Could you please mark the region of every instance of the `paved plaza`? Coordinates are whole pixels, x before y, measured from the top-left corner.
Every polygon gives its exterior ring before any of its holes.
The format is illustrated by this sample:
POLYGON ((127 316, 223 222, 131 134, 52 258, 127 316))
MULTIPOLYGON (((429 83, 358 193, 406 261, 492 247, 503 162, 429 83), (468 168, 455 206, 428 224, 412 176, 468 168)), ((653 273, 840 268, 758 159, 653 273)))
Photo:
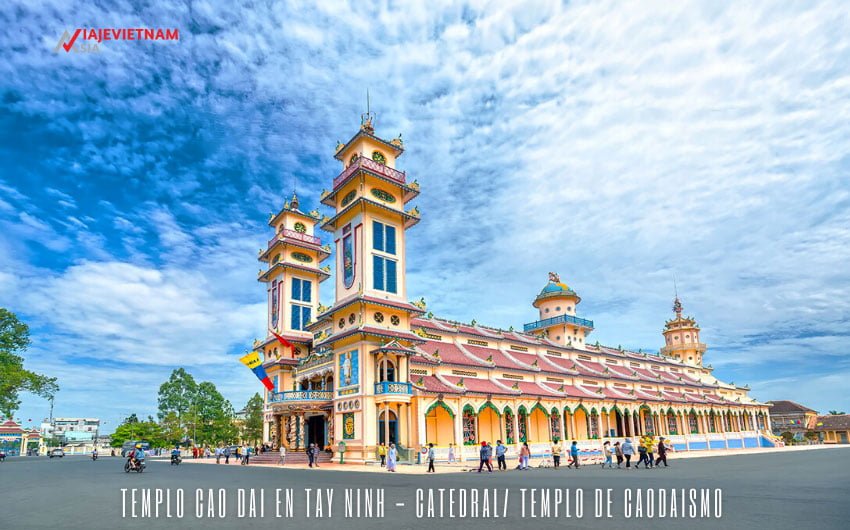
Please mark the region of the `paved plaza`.
MULTIPOLYGON (((538 469, 488 474, 458 472, 429 475, 351 472, 334 469, 320 469, 229 466, 188 462, 175 468, 166 461, 153 458, 144 474, 124 474, 120 458, 104 457, 95 462, 85 457, 68 457, 63 459, 13 458, 0 465, 0 528, 32 529, 171 528, 438 528, 516 528, 518 524, 526 528, 648 528, 807 528, 814 525, 821 530, 846 528, 850 510, 845 496, 850 489, 850 451, 843 447, 810 451, 796 451, 672 460, 669 469, 626 471, 587 466, 577 470, 538 469), (691 488, 722 491, 721 519, 681 517, 683 503, 677 502, 678 517, 670 517, 670 498, 658 490, 688 495, 691 488), (345 491, 361 492, 361 515, 365 512, 367 491, 384 490, 384 517, 345 518, 345 491), (133 508, 141 516, 143 492, 150 491, 154 509, 156 488, 163 488, 159 517, 131 518, 133 508), (611 489, 611 517, 595 518, 595 489, 611 489), (531 512, 544 513, 543 490, 549 490, 549 518, 531 518, 531 512), (576 490, 584 492, 583 517, 577 518, 576 490), (287 517, 285 493, 291 487, 294 516, 287 517), (464 505, 469 516, 477 508, 479 517, 449 518, 450 509, 457 516, 464 505), (632 494, 631 517, 626 519, 624 500, 627 489, 632 494), (428 489, 433 489, 435 517, 428 518, 428 489), (183 490, 183 517, 177 519, 177 491, 183 490), (201 489, 201 518, 196 518, 196 494, 201 489), (655 518, 647 519, 650 495, 653 499, 655 518), (252 489, 258 517, 250 517, 252 489), (638 519, 637 495, 642 497, 643 517, 638 519), (523 487, 526 495, 526 517, 521 517, 523 487), (557 519, 552 504, 562 498, 557 519), (316 504, 316 488, 321 488, 322 504, 316 504), (475 508, 471 502, 473 488, 479 496, 475 508), (246 490, 243 504, 239 502, 239 488, 246 490), (276 504, 276 489, 281 489, 281 505, 276 504), (422 502, 418 504, 416 491, 423 488, 422 502), (245 505, 245 517, 239 517, 239 504, 245 505), (662 503, 669 513, 659 518, 662 503), (306 488, 310 488, 309 520, 306 488), (417 505, 426 517, 417 518, 417 505), (333 498, 328 502, 328 490, 333 490, 333 498), (135 509, 131 494, 136 489, 135 509), (444 502, 438 503, 441 488, 444 502), (323 518, 316 518, 319 507, 323 518), (442 506, 444 519, 438 518, 442 506)), ((356 509, 356 495, 351 506, 356 509)))

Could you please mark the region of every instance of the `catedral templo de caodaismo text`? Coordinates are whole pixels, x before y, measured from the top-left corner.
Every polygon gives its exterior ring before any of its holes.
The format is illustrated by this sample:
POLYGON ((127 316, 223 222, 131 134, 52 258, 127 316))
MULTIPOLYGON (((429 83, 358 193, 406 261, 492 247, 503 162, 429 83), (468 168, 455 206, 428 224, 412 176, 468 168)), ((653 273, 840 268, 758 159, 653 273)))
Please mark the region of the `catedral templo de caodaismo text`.
POLYGON ((516 330, 443 320, 430 313, 423 299, 409 303, 405 281, 407 231, 420 221, 419 209, 405 206, 420 193, 419 184, 395 167, 404 147, 400 137, 388 142, 375 135, 372 114, 365 114, 360 129, 347 143, 338 145, 334 156, 343 166, 330 191, 322 192, 321 203, 335 211, 331 216, 306 211, 295 196, 268 220, 275 234, 258 256, 264 267, 257 277, 268 289, 268 337, 253 344, 275 389, 265 392, 265 440, 276 449, 282 445, 292 452, 314 443, 353 463, 375 460, 378 443, 396 443, 401 460, 411 460, 428 443, 436 444, 438 457, 445 458, 448 444, 456 444, 458 457, 478 458, 476 443, 501 440, 509 445, 528 442, 534 455, 547 452, 552 441, 578 440, 583 452, 596 452, 605 438, 651 434, 667 437, 678 451, 772 446, 767 406, 748 396, 748 388, 720 382, 703 362, 706 345, 700 342, 700 329, 694 319, 683 316, 680 300, 674 302, 675 317, 664 324, 661 354, 636 352, 603 346, 589 339, 595 323, 578 315, 579 295, 553 272, 533 302, 540 318, 516 330), (319 284, 331 277, 330 265, 319 265, 333 255, 335 300, 330 308, 319 303, 319 284), (317 228, 331 234, 323 245, 317 228))

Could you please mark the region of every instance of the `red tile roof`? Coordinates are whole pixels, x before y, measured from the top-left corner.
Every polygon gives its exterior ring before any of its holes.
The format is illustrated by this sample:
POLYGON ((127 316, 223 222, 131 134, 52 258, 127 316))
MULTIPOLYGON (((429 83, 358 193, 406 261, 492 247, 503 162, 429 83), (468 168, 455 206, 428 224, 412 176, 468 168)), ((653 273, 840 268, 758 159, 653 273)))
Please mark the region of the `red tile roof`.
MULTIPOLYGON (((450 386, 443 383, 436 376, 422 376, 422 385, 426 392, 439 393, 445 393, 462 394, 463 390, 455 386, 450 386)), ((418 384, 418 378, 412 375, 411 380, 416 384, 418 384)))
MULTIPOLYGON (((514 395, 519 393, 503 389, 491 381, 486 379, 474 378, 467 378, 463 378, 464 387, 467 392, 471 392, 489 394, 514 395)), ((456 383, 462 378, 455 376, 440 376, 445 380, 456 386, 456 383)))
POLYGON ((454 344, 437 341, 430 341, 430 340, 420 345, 420 349, 434 356, 438 350, 440 361, 445 363, 470 366, 476 367, 491 366, 482 360, 476 361, 467 356, 454 344))
POLYGON ((519 381, 504 379, 496 379, 502 384, 509 387, 513 387, 515 383, 523 394, 548 397, 563 397, 563 394, 532 381, 519 381))

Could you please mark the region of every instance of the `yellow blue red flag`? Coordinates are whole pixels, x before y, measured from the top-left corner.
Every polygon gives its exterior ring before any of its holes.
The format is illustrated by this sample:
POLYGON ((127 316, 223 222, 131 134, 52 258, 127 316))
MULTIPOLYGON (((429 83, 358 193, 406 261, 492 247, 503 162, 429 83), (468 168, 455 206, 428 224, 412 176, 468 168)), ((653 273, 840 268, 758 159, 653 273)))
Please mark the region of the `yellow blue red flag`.
POLYGON ((256 376, 265 386, 268 390, 272 391, 274 390, 274 386, 264 369, 259 353, 257 351, 253 351, 240 358, 240 361, 253 371, 256 376))

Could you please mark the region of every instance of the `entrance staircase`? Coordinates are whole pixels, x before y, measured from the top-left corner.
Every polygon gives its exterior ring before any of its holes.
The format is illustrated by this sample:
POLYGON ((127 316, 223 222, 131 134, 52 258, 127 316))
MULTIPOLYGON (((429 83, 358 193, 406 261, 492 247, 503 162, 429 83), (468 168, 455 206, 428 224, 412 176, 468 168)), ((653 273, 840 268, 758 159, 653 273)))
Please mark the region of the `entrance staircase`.
MULTIPOLYGON (((270 451, 250 457, 250 463, 265 464, 280 464, 280 455, 279 451, 270 451)), ((297 451, 289 449, 286 453, 286 465, 297 465, 309 463, 309 458, 304 450, 297 451)), ((331 463, 332 459, 332 453, 321 451, 318 457, 318 462, 320 465, 326 463, 331 463)))

